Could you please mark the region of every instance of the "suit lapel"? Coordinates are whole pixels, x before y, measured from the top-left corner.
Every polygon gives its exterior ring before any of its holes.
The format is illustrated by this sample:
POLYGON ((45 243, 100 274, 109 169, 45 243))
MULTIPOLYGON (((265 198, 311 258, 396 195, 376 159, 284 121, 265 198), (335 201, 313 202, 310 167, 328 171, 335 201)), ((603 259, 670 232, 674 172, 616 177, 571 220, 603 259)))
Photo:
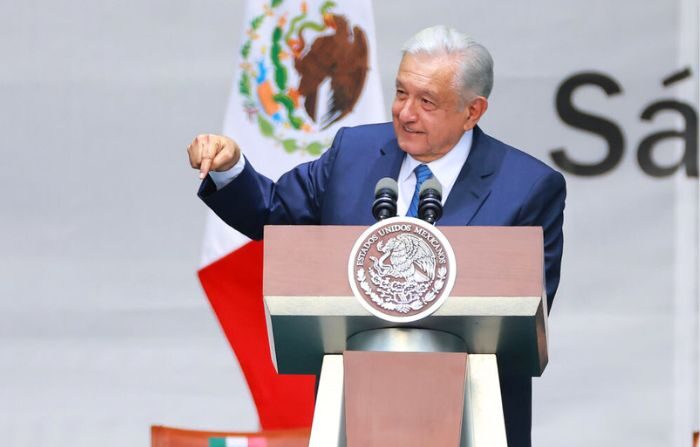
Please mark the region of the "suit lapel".
POLYGON ((401 165, 406 154, 402 151, 398 145, 397 139, 394 138, 388 142, 380 150, 381 157, 380 162, 376 164, 375 169, 372 174, 378 180, 384 177, 390 177, 397 180, 400 172, 401 165))
POLYGON ((398 178, 402 162, 405 154, 399 147, 396 139, 392 139, 383 146, 377 153, 377 158, 369 161, 370 164, 366 181, 360 187, 360 192, 355 209, 353 220, 357 221, 357 224, 368 225, 375 223, 375 220, 371 212, 372 205, 374 198, 374 189, 378 181, 386 176, 394 179, 398 178))
POLYGON ((504 149, 493 144, 488 136, 477 126, 474 130, 472 145, 469 155, 446 201, 443 212, 443 217, 438 221, 438 225, 451 226, 468 225, 476 213, 490 194, 492 182, 505 153, 504 149))

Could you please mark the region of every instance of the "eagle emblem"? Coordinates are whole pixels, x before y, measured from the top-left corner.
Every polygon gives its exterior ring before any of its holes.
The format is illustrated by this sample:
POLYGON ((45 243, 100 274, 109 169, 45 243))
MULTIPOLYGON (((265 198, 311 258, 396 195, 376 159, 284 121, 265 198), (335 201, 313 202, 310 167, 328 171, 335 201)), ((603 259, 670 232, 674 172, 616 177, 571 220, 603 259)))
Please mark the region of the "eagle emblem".
POLYGON ((438 308, 447 297, 454 282, 454 254, 445 237, 434 227, 422 221, 411 218, 392 218, 380 222, 371 227, 357 240, 349 261, 349 278, 354 294, 369 311, 382 318, 392 321, 403 322, 414 321, 428 315, 438 308))
POLYGON ((435 278, 435 256, 428 245, 418 237, 410 234, 400 234, 384 243, 379 241, 376 248, 384 254, 379 258, 370 257, 374 264, 372 268, 377 276, 397 278, 404 280, 412 280, 416 282, 424 282, 435 278), (391 262, 389 266, 385 263, 387 259, 391 262))
POLYGON ((261 134, 276 141, 288 152, 304 152, 314 156, 320 155, 330 142, 314 139, 314 134, 327 129, 352 112, 361 95, 367 77, 369 53, 367 35, 361 27, 351 24, 347 17, 335 12, 336 3, 327 0, 315 11, 309 9, 306 1, 300 2, 296 11, 285 9, 283 0, 273 0, 260 15, 253 18, 246 33, 247 38, 241 49, 242 62, 239 89, 248 118, 258 126, 261 134))

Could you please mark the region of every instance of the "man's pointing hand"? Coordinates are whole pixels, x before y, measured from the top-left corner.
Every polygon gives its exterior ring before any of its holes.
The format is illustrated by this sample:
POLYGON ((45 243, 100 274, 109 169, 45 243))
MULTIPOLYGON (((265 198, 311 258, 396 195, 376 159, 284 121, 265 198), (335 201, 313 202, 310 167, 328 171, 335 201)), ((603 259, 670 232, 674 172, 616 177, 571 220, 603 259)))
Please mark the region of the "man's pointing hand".
POLYGON ((236 142, 224 136, 208 134, 197 135, 187 149, 190 163, 193 169, 199 169, 200 173, 199 175, 200 179, 204 179, 210 171, 226 171, 230 169, 237 163, 240 158, 240 149, 236 142))

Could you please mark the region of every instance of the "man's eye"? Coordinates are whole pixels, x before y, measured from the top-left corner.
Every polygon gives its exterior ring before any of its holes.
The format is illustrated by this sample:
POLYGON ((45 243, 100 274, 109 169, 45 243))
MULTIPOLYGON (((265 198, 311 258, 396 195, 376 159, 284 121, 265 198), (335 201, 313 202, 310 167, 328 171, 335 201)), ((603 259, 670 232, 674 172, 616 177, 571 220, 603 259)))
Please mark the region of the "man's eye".
POLYGON ((427 107, 434 107, 435 105, 431 100, 424 98, 421 99, 423 105, 427 107))

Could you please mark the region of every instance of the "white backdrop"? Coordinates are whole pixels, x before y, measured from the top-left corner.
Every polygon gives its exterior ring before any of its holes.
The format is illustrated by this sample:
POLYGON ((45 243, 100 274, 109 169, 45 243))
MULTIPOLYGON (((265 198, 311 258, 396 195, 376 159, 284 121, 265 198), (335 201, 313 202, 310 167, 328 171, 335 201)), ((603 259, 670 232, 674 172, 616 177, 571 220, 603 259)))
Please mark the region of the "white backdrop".
MULTIPOLYGON (((0 124, 2 132, 0 247, 0 438, 5 446, 55 445, 90 446, 148 445, 148 426, 152 423, 216 429, 254 429, 257 423, 249 396, 225 340, 195 278, 205 213, 195 196, 197 176, 186 164, 185 147, 196 133, 220 130, 230 85, 242 11, 241 1, 206 0, 179 2, 126 0, 118 3, 56 0, 3 3, 0 16, 0 124)), ((374 3, 382 81, 388 110, 401 43, 418 29, 439 22, 471 33, 491 50, 496 62, 496 84, 483 128, 492 135, 524 149, 553 165, 551 151, 560 147, 577 164, 596 164, 609 152, 606 139, 563 123, 554 104, 561 82, 578 73, 595 72, 613 80, 622 92, 608 95, 599 87, 585 84, 573 93, 574 107, 614 123, 625 138, 620 163, 604 174, 584 178, 565 172, 569 188, 565 221, 566 241, 561 285, 550 316, 551 352, 546 374, 535 382, 533 436, 536 445, 605 446, 687 446, 698 425, 698 182, 683 170, 659 179, 644 172, 637 159, 639 143, 654 132, 687 127, 678 112, 662 111, 650 120, 640 119, 644 109, 661 99, 686 103, 698 115, 698 4, 692 0, 487 2, 435 0, 410 6, 406 1, 382 0, 374 3), (661 80, 687 67, 691 75, 665 88, 661 80)), ((684 149, 677 138, 653 147, 652 164, 675 164, 684 149)))

